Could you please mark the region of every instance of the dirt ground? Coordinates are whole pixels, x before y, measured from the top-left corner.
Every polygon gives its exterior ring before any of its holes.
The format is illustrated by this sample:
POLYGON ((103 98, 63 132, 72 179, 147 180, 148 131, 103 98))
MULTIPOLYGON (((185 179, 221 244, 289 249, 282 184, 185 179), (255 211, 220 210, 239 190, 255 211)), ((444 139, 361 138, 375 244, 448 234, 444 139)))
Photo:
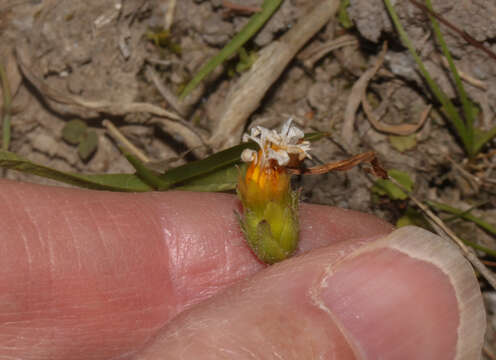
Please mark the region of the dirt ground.
MULTIPOLYGON (((274 82, 244 93, 245 100, 260 97, 231 131, 223 131, 220 125, 233 103, 230 91, 248 79, 234 70, 240 59, 234 58, 218 68, 184 101, 179 100, 177 94, 205 61, 215 54, 239 31, 263 0, 243 0, 243 11, 220 0, 179 0, 172 14, 170 0, 86 0, 3 0, 0 5, 0 50, 12 93, 12 139, 9 150, 34 162, 66 171, 89 173, 128 173, 134 171, 101 121, 109 120, 152 161, 165 161, 169 166, 207 155, 239 142, 242 132, 255 123, 276 128, 290 116, 306 132, 318 131, 329 132, 331 136, 313 145, 314 161, 324 163, 335 161, 363 151, 374 150, 386 168, 406 171, 414 181, 414 194, 422 201, 439 201, 463 210, 474 208, 471 212, 496 226, 496 209, 494 141, 490 142, 475 160, 468 162, 461 144, 435 104, 422 125, 406 138, 397 136, 419 122, 432 98, 407 51, 401 45, 381 0, 362 1, 351 0, 348 12, 356 27, 346 30, 333 15, 284 66, 274 82), (67 122, 79 118, 98 134, 97 151, 86 160, 81 159, 76 147, 63 139, 62 130, 67 122), (355 85, 365 72, 379 61, 382 45, 387 39, 388 47, 382 67, 365 86, 366 97, 380 123, 391 126, 380 132, 369 120, 360 104, 360 95, 355 85), (171 23, 169 38, 162 43, 154 43, 153 38, 171 23), (162 115, 161 110, 170 111, 185 120, 179 122, 162 115), (170 162, 188 150, 192 150, 183 161, 170 162), (153 108, 121 106, 137 104, 152 104, 153 108)), ((394 200, 371 191, 374 179, 358 167, 350 171, 295 178, 303 201, 336 206, 373 213, 394 223, 413 207, 407 200, 394 200)), ((443 28, 459 70, 463 72, 468 95, 480 106, 479 126, 486 129, 496 124, 496 68, 494 60, 459 36, 443 28)), ((486 0, 462 1, 436 0, 433 7, 444 17, 485 45, 496 51, 496 5, 486 0)), ((433 39, 431 26, 425 13, 408 2, 397 2, 396 7, 402 22, 434 78, 451 98, 456 98, 456 93, 433 39)), ((257 60, 265 50, 282 39, 316 4, 311 0, 286 0, 266 25, 245 47, 257 60)), ((472 223, 456 219, 448 224, 460 235, 487 247, 496 248, 496 239, 472 223)), ((54 181, 6 170, 5 178, 53 184, 54 181)), ((481 280, 490 315, 496 309, 496 294, 481 280)), ((489 316, 488 354, 495 353, 495 317, 489 316)))

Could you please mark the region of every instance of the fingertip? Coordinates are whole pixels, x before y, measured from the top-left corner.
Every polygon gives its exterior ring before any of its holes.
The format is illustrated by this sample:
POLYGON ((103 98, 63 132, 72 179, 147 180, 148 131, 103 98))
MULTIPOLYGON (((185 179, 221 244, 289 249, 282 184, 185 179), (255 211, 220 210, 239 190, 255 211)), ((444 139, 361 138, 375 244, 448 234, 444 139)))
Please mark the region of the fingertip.
POLYGON ((395 231, 388 236, 361 248, 340 262, 334 265, 323 282, 321 296, 323 307, 338 324, 357 354, 362 358, 405 359, 476 359, 480 357, 485 326, 485 314, 478 282, 470 265, 453 245, 435 235, 420 228, 406 227, 395 231))

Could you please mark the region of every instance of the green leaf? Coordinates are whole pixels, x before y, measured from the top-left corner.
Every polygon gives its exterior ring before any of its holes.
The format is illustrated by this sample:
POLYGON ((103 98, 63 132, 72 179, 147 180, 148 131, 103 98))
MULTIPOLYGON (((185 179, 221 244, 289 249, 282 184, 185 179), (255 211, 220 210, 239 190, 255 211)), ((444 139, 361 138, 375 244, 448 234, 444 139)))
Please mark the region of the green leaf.
POLYGON ((0 76, 2 84, 3 101, 2 118, 2 149, 6 151, 9 147, 11 138, 11 95, 10 86, 4 66, 0 62, 0 76))
POLYGON ((90 189, 115 191, 136 192, 149 191, 153 189, 133 174, 116 174, 84 175, 64 172, 31 162, 11 152, 0 150, 0 167, 19 171, 62 182, 68 184, 90 189))
POLYGON ((64 140, 71 144, 76 145, 80 143, 84 138, 86 134, 87 128, 86 123, 79 119, 75 119, 66 123, 62 131, 62 136, 64 140))
POLYGON ((247 164, 241 164, 238 166, 228 166, 203 176, 189 180, 174 188, 179 190, 198 191, 209 191, 216 192, 233 190, 236 188, 240 174, 244 173, 247 164))
POLYGON ((487 131, 483 131, 478 129, 474 129, 474 134, 475 138, 474 143, 474 154, 477 154, 486 143, 496 136, 496 126, 494 126, 494 127, 487 131))
POLYGON ((208 174, 214 171, 234 165, 240 162, 240 156, 243 150, 247 148, 257 149, 258 145, 252 142, 248 142, 230 148, 212 155, 204 159, 191 162, 176 168, 169 170, 164 174, 159 177, 166 183, 166 189, 176 184, 184 182, 184 181, 208 174))
POLYGON ((255 62, 258 57, 258 55, 256 51, 251 51, 247 52, 242 46, 239 50, 239 62, 236 64, 235 69, 238 74, 240 74, 245 71, 249 69, 255 62))
POLYGON ((281 4, 282 0, 265 0, 262 6, 262 10, 251 17, 249 21, 238 34, 236 34, 230 42, 215 56, 206 63, 186 86, 179 97, 184 98, 209 74, 220 64, 240 49, 268 20, 281 4))
POLYGON ((341 0, 338 15, 338 19, 342 27, 346 29, 353 27, 353 23, 349 17, 347 10, 347 9, 350 5, 350 0, 341 0))
POLYGON ((98 137, 95 131, 91 130, 92 131, 88 131, 81 141, 78 146, 78 151, 79 155, 84 161, 88 160, 91 156, 96 150, 98 146, 98 137))
POLYGON ((121 150, 126 158, 135 169, 136 171, 136 175, 155 190, 167 190, 170 186, 170 184, 165 182, 160 178, 160 174, 149 168, 141 161, 136 157, 132 155, 122 148, 121 150))
POLYGON ((395 136, 393 135, 389 136, 389 140, 391 144, 394 148, 400 152, 404 152, 412 149, 416 146, 417 142, 416 138, 416 134, 409 134, 411 135, 403 136, 395 136))
MULTIPOLYGON (((400 188, 388 180, 382 179, 378 179, 374 184, 371 189, 375 193, 383 196, 387 196, 394 200, 404 200, 408 198, 408 195, 403 192, 400 188)), ((388 171, 388 175, 393 178, 402 185, 410 192, 412 191, 414 182, 407 173, 396 169, 392 169, 388 171)))

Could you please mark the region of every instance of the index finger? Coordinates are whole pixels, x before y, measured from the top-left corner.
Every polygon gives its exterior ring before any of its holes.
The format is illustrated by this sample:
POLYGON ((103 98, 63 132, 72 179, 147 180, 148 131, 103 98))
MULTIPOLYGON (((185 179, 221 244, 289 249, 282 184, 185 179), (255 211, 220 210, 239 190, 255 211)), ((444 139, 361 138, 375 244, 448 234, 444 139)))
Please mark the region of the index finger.
MULTIPOLYGON (((88 358, 88 350, 96 358, 110 358, 135 351, 162 326, 183 310, 207 298, 240 279, 255 273, 263 267, 245 244, 234 211, 239 210, 239 203, 234 196, 223 194, 176 192, 136 194, 126 194, 51 187, 7 181, 0 181, 0 195, 3 205, 0 210, 0 348, 7 349, 1 354, 31 359, 34 353, 49 354, 51 359, 88 358)), ((370 215, 327 207, 306 205, 301 208, 301 252, 342 240, 377 237, 392 230, 390 225, 370 215)))

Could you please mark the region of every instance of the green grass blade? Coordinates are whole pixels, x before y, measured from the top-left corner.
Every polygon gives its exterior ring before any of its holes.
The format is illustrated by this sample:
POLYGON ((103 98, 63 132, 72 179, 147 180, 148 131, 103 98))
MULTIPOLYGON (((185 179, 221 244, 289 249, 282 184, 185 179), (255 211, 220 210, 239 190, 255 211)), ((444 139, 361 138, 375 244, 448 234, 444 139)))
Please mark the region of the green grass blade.
POLYGON ((493 226, 486 221, 480 218, 473 215, 469 212, 464 211, 450 206, 442 203, 430 201, 429 200, 428 204, 433 207, 439 210, 453 214, 459 216, 464 219, 472 222, 476 224, 483 229, 494 236, 496 236, 496 227, 493 226))
POLYGON ((478 244, 474 242, 463 239, 461 239, 465 244, 475 249, 483 252, 496 258, 496 250, 494 250, 478 244))
POLYGON ((0 63, 0 76, 2 84, 3 101, 2 118, 2 150, 7 151, 9 147, 10 143, 11 133, 11 98, 10 87, 5 71, 3 64, 0 63))
POLYGON ((212 191, 216 192, 233 190, 236 188, 240 174, 243 173, 247 165, 243 163, 238 166, 229 166, 222 168, 204 176, 202 176, 187 181, 174 188, 178 190, 201 191, 212 191))
POLYGON ((478 153, 484 145, 494 137, 496 136, 496 126, 487 131, 482 131, 478 129, 474 129, 474 139, 475 137, 474 144, 474 155, 478 153))
MULTIPOLYGON (((452 207, 448 205, 437 202, 432 201, 428 201, 427 204, 431 207, 438 209, 438 210, 450 213, 456 216, 475 223, 482 228, 494 236, 496 233, 496 228, 482 219, 470 214, 470 211, 465 211, 452 207)), ((465 244, 475 249, 483 252, 496 258, 496 250, 483 246, 471 241, 465 239, 461 239, 465 244)))
POLYGON ((145 183, 134 174, 114 174, 86 175, 63 172, 58 170, 31 162, 11 152, 0 150, 0 167, 36 175, 42 177, 51 179, 68 184, 90 189, 129 192, 140 192, 153 190, 145 183))
POLYGON ((129 153, 122 149, 121 150, 124 155, 131 165, 135 168, 136 172, 136 176, 138 176, 144 182, 152 188, 156 190, 167 190, 170 186, 169 184, 161 179, 160 174, 146 167, 146 165, 137 158, 129 153))
POLYGON ((240 156, 243 150, 247 148, 257 149, 257 145, 251 142, 238 145, 212 155, 204 159, 191 162, 181 166, 169 170, 159 177, 170 187, 176 184, 182 183, 185 181, 209 174, 215 171, 229 166, 233 166, 240 162, 240 156))
POLYGON ((86 186, 77 184, 73 184, 81 187, 99 190, 104 190, 120 192, 146 192, 151 191, 154 189, 141 180, 137 175, 133 174, 118 173, 112 174, 75 174, 71 173, 70 175, 82 178, 90 186, 86 186))
MULTIPOLYGON (((440 45, 443 53, 448 62, 450 70, 452 74, 462 106, 465 119, 465 128, 467 135, 467 151, 470 157, 476 154, 473 152, 474 148, 474 133, 475 111, 473 103, 469 98, 466 92, 459 74, 455 65, 453 59, 442 34, 440 28, 438 21, 432 15, 428 14, 432 24, 433 30, 440 45)), ((426 0, 426 5, 429 10, 433 11, 431 0, 426 0)))
POLYGON ((410 52, 417 64, 418 68, 428 85, 434 95, 441 104, 446 115, 449 118, 456 130, 458 135, 462 141, 465 148, 468 152, 468 146, 470 142, 467 137, 467 133, 464 121, 460 116, 453 104, 446 95, 431 77, 417 53, 407 34, 402 26, 396 13, 390 1, 391 0, 384 0, 387 9, 404 45, 408 48, 410 52))
POLYGON ((262 11, 255 14, 251 17, 249 21, 238 34, 236 34, 230 42, 214 57, 207 62, 198 72, 195 76, 186 86, 180 95, 181 98, 184 98, 209 74, 220 64, 240 49, 267 21, 282 3, 282 0, 265 0, 262 6, 262 11))

